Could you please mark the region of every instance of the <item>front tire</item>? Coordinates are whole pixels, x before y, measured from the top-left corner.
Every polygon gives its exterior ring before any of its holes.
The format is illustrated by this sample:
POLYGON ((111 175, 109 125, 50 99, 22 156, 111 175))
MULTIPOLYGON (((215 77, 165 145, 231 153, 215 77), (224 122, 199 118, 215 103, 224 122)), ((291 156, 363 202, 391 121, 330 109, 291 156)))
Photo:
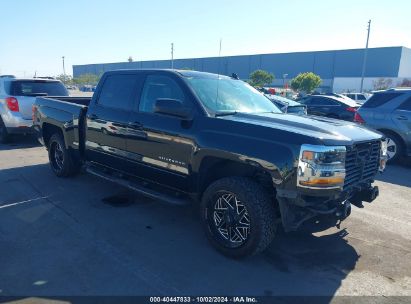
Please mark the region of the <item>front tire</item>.
POLYGON ((58 133, 54 133, 51 137, 48 144, 48 148, 49 162, 52 170, 56 176, 61 177, 67 177, 73 175, 78 172, 80 166, 75 162, 70 152, 66 147, 62 135, 58 133))
POLYGON ((231 177, 221 179, 211 184, 204 193, 201 205, 201 214, 202 222, 207 236, 209 240, 216 249, 228 257, 239 258, 256 254, 263 251, 271 242, 275 235, 276 229, 276 215, 273 203, 265 190, 257 183, 250 179, 242 177, 231 177))

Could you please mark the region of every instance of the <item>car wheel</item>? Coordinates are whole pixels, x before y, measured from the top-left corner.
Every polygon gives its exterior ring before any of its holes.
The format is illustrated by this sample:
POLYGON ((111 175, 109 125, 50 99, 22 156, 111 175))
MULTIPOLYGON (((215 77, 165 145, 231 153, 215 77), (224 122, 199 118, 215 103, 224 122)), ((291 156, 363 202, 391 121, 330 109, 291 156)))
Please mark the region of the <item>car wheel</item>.
POLYGON ((0 117, 0 143, 8 143, 10 141, 10 137, 9 133, 8 133, 6 128, 2 119, 0 117))
POLYGON ((275 235, 276 229, 276 218, 274 206, 269 196, 263 188, 257 183, 250 179, 241 177, 230 177, 221 179, 211 184, 204 193, 201 205, 201 212, 202 222, 209 240, 216 249, 225 255, 230 257, 237 258, 253 255, 262 251, 270 244, 275 235))
POLYGON ((69 150, 66 149, 62 134, 56 133, 51 136, 49 141, 48 148, 49 159, 50 165, 52 169, 56 176, 61 177, 67 177, 77 173, 80 167, 74 160, 69 150))
POLYGON ((385 134, 387 143, 387 155, 388 157, 387 162, 392 163, 398 161, 402 154, 402 143, 399 137, 395 134, 390 132, 387 132, 383 134, 385 134))

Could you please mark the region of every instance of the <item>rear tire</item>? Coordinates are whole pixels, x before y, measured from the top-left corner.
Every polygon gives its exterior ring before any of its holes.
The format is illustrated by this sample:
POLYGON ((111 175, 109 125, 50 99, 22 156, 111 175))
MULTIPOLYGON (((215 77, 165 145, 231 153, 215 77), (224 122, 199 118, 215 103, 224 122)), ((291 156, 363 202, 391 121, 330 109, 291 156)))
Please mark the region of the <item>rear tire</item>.
POLYGON ((51 136, 48 145, 48 152, 50 165, 52 170, 56 176, 61 177, 66 177, 71 176, 78 172, 80 168, 79 164, 75 162, 70 152, 66 147, 64 142, 63 137, 60 133, 56 133, 51 136))
POLYGON ((256 254, 266 249, 273 239, 276 231, 276 217, 274 205, 269 196, 261 185, 250 179, 242 177, 231 177, 218 180, 209 186, 204 193, 201 204, 201 218, 207 237, 213 246, 220 252, 228 257, 239 258, 256 254))
POLYGON ((392 132, 388 132, 387 131, 383 132, 386 137, 387 145, 387 152, 388 158, 387 162, 390 163, 394 163, 396 162, 402 157, 403 153, 403 145, 401 140, 399 136, 392 132))
POLYGON ((7 130, 3 121, 0 116, 0 143, 4 143, 3 144, 10 142, 10 135, 7 131, 7 130))

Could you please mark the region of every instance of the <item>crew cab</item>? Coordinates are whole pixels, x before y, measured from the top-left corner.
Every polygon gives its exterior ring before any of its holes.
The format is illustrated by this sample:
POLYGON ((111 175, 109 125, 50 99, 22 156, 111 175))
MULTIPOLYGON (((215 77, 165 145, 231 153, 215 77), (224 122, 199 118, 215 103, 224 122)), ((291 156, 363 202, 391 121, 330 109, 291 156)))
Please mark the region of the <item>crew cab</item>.
POLYGON ((386 153, 385 145, 381 134, 356 124, 327 118, 291 115, 281 111, 266 97, 243 81, 230 77, 194 71, 162 70, 119 70, 107 72, 103 75, 92 98, 37 98, 33 108, 34 127, 41 143, 47 147, 51 169, 58 177, 67 177, 75 174, 82 168, 87 172, 125 186, 149 197, 175 204, 200 203, 201 218, 206 234, 213 246, 225 255, 232 257, 243 257, 263 251, 274 238, 279 222, 288 231, 296 230, 306 221, 320 215, 343 221, 350 213, 352 204, 362 207, 362 201, 372 202, 378 194, 378 188, 372 185, 378 170, 384 170, 386 153))
POLYGON ((32 107, 35 100, 36 96, 68 96, 68 92, 64 86, 60 81, 53 79, 42 79, 38 78, 28 79, 21 79, 17 78, 12 75, 4 75, 0 77, 0 143, 4 143, 8 142, 11 134, 28 134, 32 132, 32 107))

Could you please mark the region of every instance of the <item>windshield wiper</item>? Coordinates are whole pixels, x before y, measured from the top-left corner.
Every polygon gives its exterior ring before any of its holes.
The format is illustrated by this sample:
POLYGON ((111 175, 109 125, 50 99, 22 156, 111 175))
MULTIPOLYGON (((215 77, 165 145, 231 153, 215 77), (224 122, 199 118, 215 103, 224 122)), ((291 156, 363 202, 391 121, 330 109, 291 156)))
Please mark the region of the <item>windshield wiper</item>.
POLYGON ((221 112, 216 112, 215 115, 215 117, 227 116, 234 115, 238 114, 240 112, 236 111, 219 111, 221 112))

